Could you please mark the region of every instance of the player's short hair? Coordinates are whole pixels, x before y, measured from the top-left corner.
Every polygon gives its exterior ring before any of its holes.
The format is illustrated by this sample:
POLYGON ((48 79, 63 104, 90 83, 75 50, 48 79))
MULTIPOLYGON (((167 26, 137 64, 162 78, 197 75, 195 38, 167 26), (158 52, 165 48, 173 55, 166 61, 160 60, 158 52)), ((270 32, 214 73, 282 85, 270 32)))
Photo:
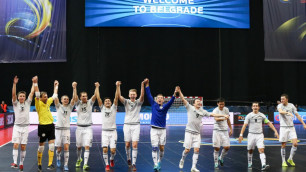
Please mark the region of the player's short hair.
POLYGON ((41 91, 40 94, 40 98, 41 98, 45 95, 47 95, 47 92, 43 91, 41 91))
POLYGON ((225 102, 225 99, 221 97, 217 99, 217 103, 221 102, 225 102))
POLYGON ((282 94, 281 97, 286 97, 284 98, 289 99, 289 96, 286 94, 282 94))
POLYGON ((256 101, 254 102, 252 102, 252 107, 253 105, 254 104, 258 104, 256 105, 260 106, 260 103, 256 101))
POLYGON ((106 97, 102 100, 105 102, 105 100, 109 99, 111 102, 111 98, 110 97, 106 97))
POLYGON ((196 100, 202 101, 198 98, 196 98, 193 100, 193 104, 195 104, 196 100))
POLYGON ((164 98, 163 94, 157 94, 157 96, 155 97, 162 96, 164 98))
POLYGON ((20 94, 24 94, 26 97, 26 92, 24 91, 19 91, 17 94, 17 98, 20 94))
POLYGON ((83 91, 81 93, 80 91, 80 96, 81 98, 82 94, 87 94, 87 92, 83 91))
POLYGON ((129 92, 135 92, 137 95, 137 90, 135 89, 130 89, 129 92))
POLYGON ((69 96, 67 95, 63 95, 62 94, 61 99, 64 97, 67 97, 69 100, 69 96))

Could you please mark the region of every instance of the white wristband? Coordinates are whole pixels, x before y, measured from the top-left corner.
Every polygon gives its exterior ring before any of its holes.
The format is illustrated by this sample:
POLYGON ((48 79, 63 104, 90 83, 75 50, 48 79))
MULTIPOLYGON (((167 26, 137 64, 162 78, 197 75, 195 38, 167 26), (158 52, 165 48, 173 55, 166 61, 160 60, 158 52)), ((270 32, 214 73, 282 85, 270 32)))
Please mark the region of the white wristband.
POLYGON ((55 89, 58 89, 58 86, 56 86, 55 89))
POLYGON ((36 98, 40 98, 40 92, 35 92, 35 94, 36 98))
POLYGON ((241 137, 244 137, 242 136, 244 135, 240 134, 241 137))
POLYGON ((58 94, 53 94, 52 98, 55 99, 58 97, 58 94))
POLYGON ((35 86, 38 86, 38 84, 36 83, 32 84, 35 86))

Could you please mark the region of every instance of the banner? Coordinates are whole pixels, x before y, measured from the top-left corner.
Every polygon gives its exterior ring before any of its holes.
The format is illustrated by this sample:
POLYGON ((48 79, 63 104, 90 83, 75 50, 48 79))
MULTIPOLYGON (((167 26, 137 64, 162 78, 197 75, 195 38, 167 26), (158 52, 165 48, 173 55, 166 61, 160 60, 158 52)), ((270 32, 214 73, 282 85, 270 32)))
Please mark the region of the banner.
POLYGON ((249 19, 249 0, 85 0, 85 26, 88 27, 186 27, 209 28, 250 28, 249 19))
POLYGON ((264 37, 265 59, 267 61, 306 61, 306 24, 305 26, 306 18, 306 0, 263 0, 264 13, 263 17, 264 21, 264 37))
POLYGON ((5 126, 5 120, 4 115, 2 112, 0 115, 0 129, 4 128, 5 126))
MULTIPOLYGON (((233 111, 234 117, 234 124, 244 124, 245 119, 248 113, 234 112, 233 111)), ((262 112, 268 119, 269 121, 273 123, 275 121, 273 117, 274 117, 273 115, 273 111, 272 113, 270 112, 266 113, 262 112)))
POLYGON ((66 0, 0 0, 0 63, 16 63, 43 62, 62 62, 66 61, 66 0))
POLYGON ((13 126, 14 124, 14 113, 5 113, 5 128, 10 127, 8 126, 13 126))
MULTIPOLYGON (((279 116, 279 112, 274 112, 274 123, 276 124, 280 124, 279 116)), ((306 124, 306 112, 298 112, 298 113, 301 117, 306 124)), ((293 121, 293 123, 296 124, 301 124, 301 123, 294 114, 293 121)))

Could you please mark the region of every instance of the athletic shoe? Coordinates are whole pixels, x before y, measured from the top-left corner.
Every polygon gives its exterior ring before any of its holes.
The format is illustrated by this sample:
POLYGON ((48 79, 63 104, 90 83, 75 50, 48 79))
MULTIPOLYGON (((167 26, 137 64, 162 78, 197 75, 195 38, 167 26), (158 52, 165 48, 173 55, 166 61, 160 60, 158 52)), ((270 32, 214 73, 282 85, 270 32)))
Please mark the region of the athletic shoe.
POLYGON ((217 163, 215 163, 214 166, 215 169, 218 169, 219 164, 217 163))
POLYGON ((57 160, 57 167, 60 167, 61 165, 61 161, 59 160, 57 160))
POLYGON ((179 164, 179 168, 182 169, 183 169, 184 164, 184 160, 182 159, 181 159, 179 164))
POLYGON ((264 171, 269 169, 271 167, 268 165, 263 165, 261 171, 264 171))
POLYGON ((285 160, 282 164, 282 167, 288 167, 287 163, 286 162, 285 160))
POLYGON ((17 170, 18 166, 18 165, 14 163, 11 163, 11 168, 16 168, 17 170))
POLYGON ((81 160, 77 160, 76 164, 76 168, 79 168, 81 166, 82 158, 79 159, 81 160))
POLYGON ((287 161, 290 165, 294 167, 295 165, 295 164, 292 159, 288 159, 287 161))
POLYGON ((105 171, 110 171, 110 166, 108 165, 106 165, 105 171))
POLYGON ((191 172, 200 172, 196 167, 192 167, 194 168, 191 168, 191 172))
POLYGON ((83 165, 83 170, 89 170, 89 166, 86 164, 83 165))
POLYGON ((114 160, 110 160, 110 166, 113 167, 115 166, 114 160))
POLYGON ((248 168, 252 168, 252 163, 248 163, 248 168))
POLYGON ((22 172, 23 172, 23 165, 19 165, 19 171, 22 172))
POLYGON ((69 170, 68 166, 64 166, 64 171, 69 171, 69 170))
POLYGON ((135 163, 134 165, 133 163, 132 168, 133 171, 137 171, 135 163))
POLYGON ((127 159, 128 166, 131 166, 132 164, 130 158, 128 161, 127 159))
POLYGON ((51 165, 47 167, 47 170, 51 170, 50 171, 55 169, 54 165, 51 165))
POLYGON ((42 172, 42 166, 40 165, 38 165, 38 172, 42 172))
POLYGON ((158 164, 158 170, 162 169, 161 168, 161 162, 158 162, 157 166, 158 164))
POLYGON ((224 164, 223 158, 222 160, 219 156, 218 160, 221 166, 225 165, 224 164))
POLYGON ((155 164, 153 169, 155 170, 153 171, 158 171, 158 164, 155 164))

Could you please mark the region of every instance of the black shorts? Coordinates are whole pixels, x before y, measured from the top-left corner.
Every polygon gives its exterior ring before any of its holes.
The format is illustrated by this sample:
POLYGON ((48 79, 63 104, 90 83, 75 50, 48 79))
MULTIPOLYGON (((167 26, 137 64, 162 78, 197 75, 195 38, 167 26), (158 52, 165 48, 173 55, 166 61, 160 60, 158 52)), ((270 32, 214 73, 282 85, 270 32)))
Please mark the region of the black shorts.
POLYGON ((38 125, 38 135, 40 139, 40 141, 38 142, 43 143, 48 139, 48 141, 56 139, 55 138, 55 128, 54 124, 50 124, 46 125, 38 125))

